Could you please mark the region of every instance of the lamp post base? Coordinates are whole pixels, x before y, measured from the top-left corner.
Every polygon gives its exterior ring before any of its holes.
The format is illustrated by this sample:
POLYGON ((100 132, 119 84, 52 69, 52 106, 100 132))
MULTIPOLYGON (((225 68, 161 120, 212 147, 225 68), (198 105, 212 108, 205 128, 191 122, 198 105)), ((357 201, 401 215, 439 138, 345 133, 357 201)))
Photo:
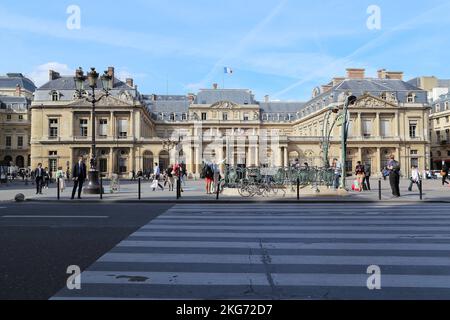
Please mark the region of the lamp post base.
POLYGON ((84 188, 84 193, 88 195, 98 195, 102 192, 103 193, 105 192, 103 191, 99 181, 99 173, 98 171, 94 171, 90 170, 88 176, 89 181, 88 185, 84 188))

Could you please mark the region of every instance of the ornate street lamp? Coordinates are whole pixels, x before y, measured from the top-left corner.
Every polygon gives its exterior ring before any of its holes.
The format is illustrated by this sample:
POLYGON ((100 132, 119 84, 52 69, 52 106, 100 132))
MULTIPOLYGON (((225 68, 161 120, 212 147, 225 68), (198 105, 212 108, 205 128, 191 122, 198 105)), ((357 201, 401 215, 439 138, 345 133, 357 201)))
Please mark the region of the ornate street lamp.
POLYGON ((323 159, 325 168, 329 168, 330 164, 329 158, 329 154, 331 135, 333 130, 337 123, 340 117, 336 117, 332 124, 330 124, 330 118, 332 114, 336 114, 340 111, 338 107, 330 107, 326 113, 324 119, 322 131, 322 146, 324 157, 323 159))
POLYGON ((96 91, 99 75, 93 67, 86 77, 81 67, 76 72, 75 78, 76 92, 79 99, 84 99, 92 104, 91 118, 92 124, 92 154, 90 162, 89 179, 89 185, 83 190, 87 194, 100 194, 101 188, 99 181, 99 173, 97 169, 96 131, 96 104, 109 95, 111 88, 112 77, 111 77, 106 70, 104 74, 101 78, 103 93, 98 97, 96 97, 96 91), (87 79, 88 87, 92 90, 89 94, 84 90, 84 86, 87 79))
POLYGON ((342 166, 341 189, 346 189, 347 168, 346 164, 347 160, 347 145, 348 141, 349 121, 349 112, 348 110, 349 106, 353 105, 357 102, 357 97, 353 96, 348 96, 345 101, 344 105, 344 109, 342 115, 342 135, 341 139, 342 159, 342 166))

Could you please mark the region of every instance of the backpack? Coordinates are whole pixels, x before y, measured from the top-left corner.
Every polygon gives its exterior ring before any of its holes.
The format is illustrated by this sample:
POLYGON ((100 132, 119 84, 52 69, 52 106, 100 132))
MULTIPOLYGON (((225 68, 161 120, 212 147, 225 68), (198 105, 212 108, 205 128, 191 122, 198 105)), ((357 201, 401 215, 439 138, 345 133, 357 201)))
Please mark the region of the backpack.
POLYGON ((207 167, 209 166, 205 165, 204 165, 201 171, 200 176, 201 179, 205 179, 207 174, 207 167))
POLYGON ((206 178, 212 178, 214 175, 214 173, 211 167, 211 166, 208 165, 206 169, 206 178))

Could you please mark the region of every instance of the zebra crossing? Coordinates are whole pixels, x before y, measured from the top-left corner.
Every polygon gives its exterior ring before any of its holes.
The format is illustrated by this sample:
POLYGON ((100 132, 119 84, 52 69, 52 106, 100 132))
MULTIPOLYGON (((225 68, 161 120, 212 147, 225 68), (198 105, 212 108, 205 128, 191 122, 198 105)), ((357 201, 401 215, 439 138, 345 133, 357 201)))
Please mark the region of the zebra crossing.
POLYGON ((450 212, 445 204, 402 205, 325 204, 225 204, 177 205, 133 234, 102 257, 81 275, 81 290, 62 289, 53 299, 189 299, 383 299, 450 299, 450 212), (381 290, 368 290, 368 266, 379 266, 381 270, 381 290))

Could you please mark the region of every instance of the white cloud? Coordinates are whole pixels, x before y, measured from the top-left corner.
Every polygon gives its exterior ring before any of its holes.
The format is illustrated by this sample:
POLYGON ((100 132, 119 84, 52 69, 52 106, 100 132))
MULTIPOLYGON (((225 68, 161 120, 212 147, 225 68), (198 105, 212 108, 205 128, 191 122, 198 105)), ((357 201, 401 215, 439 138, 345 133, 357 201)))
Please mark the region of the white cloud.
POLYGON ((75 70, 69 67, 68 65, 57 62, 50 62, 43 64, 36 67, 27 75, 38 87, 41 86, 49 81, 49 70, 52 70, 58 72, 62 75, 74 75, 75 70))

